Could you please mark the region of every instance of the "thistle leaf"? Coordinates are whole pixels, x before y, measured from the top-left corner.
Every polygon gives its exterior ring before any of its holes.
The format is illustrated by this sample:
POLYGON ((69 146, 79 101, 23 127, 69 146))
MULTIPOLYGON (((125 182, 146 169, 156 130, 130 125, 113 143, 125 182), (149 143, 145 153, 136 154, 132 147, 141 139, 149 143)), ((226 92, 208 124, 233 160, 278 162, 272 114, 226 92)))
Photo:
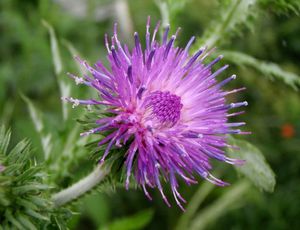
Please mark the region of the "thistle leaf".
POLYGON ((0 127, 0 134, 2 138, 0 141, 1 150, 6 149, 0 152, 0 161, 2 169, 0 173, 0 215, 1 225, 5 229, 43 229, 46 225, 58 226, 51 220, 54 220, 53 216, 60 218, 63 224, 66 218, 64 213, 60 213, 60 209, 55 208, 50 200, 50 193, 49 195, 50 186, 44 183, 45 179, 45 175, 42 171, 42 166, 33 161, 33 155, 30 149, 30 144, 28 140, 24 140, 20 142, 8 153, 6 150, 9 143, 9 131, 6 131, 4 127, 0 127))
POLYGON ((244 25, 251 26, 251 20, 257 16, 258 12, 257 1, 255 0, 233 0, 231 1, 227 1, 227 5, 222 4, 218 19, 212 23, 204 33, 203 37, 193 46, 197 49, 202 46, 205 45, 211 48, 222 43, 223 43, 235 34, 239 32, 241 28, 240 25, 244 25))
POLYGON ((61 58, 59 49, 58 44, 55 33, 53 28, 47 21, 43 20, 42 19, 42 24, 46 27, 50 36, 50 39, 51 49, 53 61, 55 72, 55 73, 58 77, 59 74, 61 74, 63 68, 61 58))
POLYGON ((21 93, 20 95, 27 105, 28 110, 32 121, 34 124, 35 128, 39 134, 40 133, 43 131, 44 127, 44 123, 42 118, 42 114, 35 106, 28 97, 21 93))
POLYGON ((261 5, 269 10, 269 9, 275 12, 279 14, 287 14, 291 12, 294 13, 299 16, 300 14, 300 1, 298 0, 279 0, 281 1, 275 0, 260 0, 261 5), (272 8, 270 9, 270 5, 272 5, 272 8))
POLYGON ((32 223, 28 217, 24 215, 19 213, 20 214, 18 214, 16 219, 21 223, 22 223, 23 227, 24 225, 26 229, 33 230, 37 230, 36 226, 32 223))
MULTIPOLYGON (((53 28, 47 21, 43 20, 42 19, 42 24, 47 28, 50 38, 50 42, 52 55, 54 66, 54 68, 58 83, 60 91, 60 94, 62 98, 69 97, 70 95, 71 87, 62 76, 63 67, 62 63, 58 44, 54 29, 53 28)), ((64 120, 67 120, 68 116, 68 107, 65 102, 64 104, 62 101, 62 108, 63 116, 64 120)))
POLYGON ((22 99, 24 100, 27 105, 27 107, 29 111, 31 119, 34 125, 36 130, 40 137, 41 144, 44 154, 46 160, 49 158, 50 154, 51 151, 53 147, 52 140, 52 135, 45 130, 45 127, 41 112, 33 103, 29 98, 22 94, 21 95, 22 99))
POLYGON ((284 70, 278 65, 274 63, 265 61, 259 60, 249 55, 240 52, 234 51, 222 51, 224 58, 238 65, 251 67, 255 69, 271 79, 275 78, 279 80, 281 80, 286 84, 290 86, 295 90, 297 90, 300 85, 300 76, 297 75, 291 72, 286 71, 284 70))
POLYGON ((6 131, 4 126, 1 126, 0 129, 0 154, 5 154, 7 150, 9 143, 11 134, 10 130, 6 131))
POLYGON ((257 187, 262 190, 269 192, 273 192, 276 182, 274 173, 271 168, 266 161, 263 155, 260 150, 248 142, 246 141, 235 139, 230 136, 229 143, 232 145, 239 147, 240 149, 239 151, 228 149, 228 153, 230 157, 242 159, 246 161, 245 165, 235 167, 238 172, 245 176, 257 187))

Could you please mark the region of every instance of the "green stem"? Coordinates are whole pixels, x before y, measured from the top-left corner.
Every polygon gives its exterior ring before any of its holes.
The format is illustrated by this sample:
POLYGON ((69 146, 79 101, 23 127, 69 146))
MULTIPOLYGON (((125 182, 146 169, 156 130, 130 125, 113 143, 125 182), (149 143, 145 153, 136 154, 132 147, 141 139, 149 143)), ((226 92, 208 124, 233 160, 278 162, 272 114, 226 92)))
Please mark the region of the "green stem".
POLYGON ((222 24, 218 24, 220 25, 215 29, 215 33, 212 34, 214 35, 207 39, 206 44, 209 47, 207 48, 211 48, 215 46, 216 44, 220 39, 225 30, 228 29, 228 26, 233 18, 238 7, 241 3, 241 0, 237 0, 235 4, 232 5, 232 8, 229 9, 228 13, 225 18, 225 19, 222 24))
POLYGON ((176 226, 176 230, 187 229, 188 229, 189 226, 188 226, 191 220, 201 204, 209 194, 215 187, 215 185, 211 183, 205 181, 199 188, 193 196, 189 203, 189 204, 186 209, 186 212, 182 214, 176 226))
POLYGON ((243 204, 243 200, 245 199, 245 194, 249 191, 250 185, 248 181, 244 180, 230 187, 225 193, 214 202, 204 209, 198 214, 196 215, 190 223, 190 225, 188 229, 194 230, 198 230, 205 229, 210 223, 215 222, 222 215, 228 212, 232 206, 237 205, 243 204))
POLYGON ((78 198, 90 190, 101 182, 110 171, 110 167, 106 165, 101 164, 96 167, 91 173, 82 179, 71 186, 57 193, 52 196, 52 200, 54 204, 56 207, 61 206, 73 200, 78 198))

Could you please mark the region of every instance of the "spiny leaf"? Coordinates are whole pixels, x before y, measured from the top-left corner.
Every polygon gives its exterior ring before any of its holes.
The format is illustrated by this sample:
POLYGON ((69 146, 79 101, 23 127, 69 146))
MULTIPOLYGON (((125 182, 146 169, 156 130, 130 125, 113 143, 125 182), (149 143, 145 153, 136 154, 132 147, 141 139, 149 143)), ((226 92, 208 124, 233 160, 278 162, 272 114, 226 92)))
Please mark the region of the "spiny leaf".
POLYGON ((33 184, 27 184, 22 186, 14 187, 13 190, 14 193, 21 195, 30 191, 34 191, 45 190, 49 189, 49 187, 50 186, 41 184, 37 184, 31 183, 33 184))
POLYGON ((36 226, 32 223, 28 217, 20 213, 17 216, 17 220, 23 224, 24 227, 25 225, 26 229, 33 230, 37 230, 36 226))
MULTIPOLYGON (((66 83, 66 81, 62 76, 63 65, 62 64, 60 53, 58 44, 54 29, 53 28, 47 21, 43 20, 42 19, 42 24, 46 27, 50 36, 50 42, 55 72, 57 78, 60 91, 60 94, 62 98, 69 97, 70 95, 71 88, 70 84, 66 83)), ((62 107, 63 117, 65 121, 68 117, 68 108, 67 104, 62 102, 62 107)))
POLYGON ((45 157, 46 161, 48 159, 53 146, 52 142, 52 136, 51 134, 46 132, 44 122, 43 120, 41 111, 37 108, 29 98, 22 94, 21 95, 22 99, 24 100, 27 105, 27 107, 29 111, 31 119, 34 125, 36 130, 40 137, 41 144, 45 157))
POLYGON ((259 60, 249 55, 240 52, 234 51, 222 51, 222 53, 227 60, 232 62, 238 65, 242 65, 251 67, 262 73, 266 76, 270 78, 274 78, 285 81, 284 82, 284 83, 290 86, 294 89, 297 90, 300 85, 300 76, 297 75, 291 72, 286 71, 284 70, 278 65, 274 63, 265 61, 259 60))
POLYGON ((40 167, 32 167, 26 170, 21 174, 18 176, 17 176, 16 180, 20 181, 20 182, 27 179, 28 177, 32 177, 36 175, 42 168, 40 167))
POLYGON ((9 143, 11 134, 10 130, 6 131, 5 127, 3 126, 1 126, 0 129, 0 154, 5 154, 7 150, 9 143))
POLYGON ((237 146, 241 149, 237 151, 236 150, 228 149, 228 153, 230 157, 242 159, 246 161, 245 165, 236 167, 237 171, 247 177, 254 185, 263 190, 269 192, 273 192, 276 182, 274 173, 271 168, 266 161, 263 155, 260 150, 248 142, 246 141, 235 139, 230 136, 229 143, 232 145, 237 146))
POLYGON ((258 9, 257 8, 257 0, 233 0, 231 1, 227 1, 227 5, 222 4, 220 5, 221 9, 220 16, 208 27, 209 29, 205 32, 203 36, 194 46, 197 50, 198 48, 205 45, 210 48, 225 42, 229 38, 233 35, 240 31, 240 25, 250 25, 251 19, 257 16, 258 9))
MULTIPOLYGON (((23 140, 16 145, 9 153, 0 152, 1 163, 4 167, 0 174, 0 222, 4 229, 41 229, 50 223, 55 227, 57 227, 55 223, 51 217, 54 215, 59 218, 64 222, 65 217, 58 212, 59 209, 54 208, 49 197, 48 191, 51 187, 43 183, 45 180, 45 175, 42 171, 42 166, 33 161, 29 141, 23 140)), ((9 132, 1 130, 1 135, 9 132)))
POLYGON ((19 221, 14 218, 10 210, 9 212, 8 209, 5 213, 5 215, 8 221, 10 222, 16 227, 21 230, 24 229, 22 225, 19 221))
POLYGON ((29 111, 31 119, 34 124, 35 128, 39 134, 40 133, 41 133, 44 127, 44 123, 42 118, 42 114, 41 113, 31 101, 30 99, 23 94, 21 93, 20 95, 27 105, 27 107, 29 111))
POLYGON ((38 213, 31 209, 28 209, 24 212, 27 214, 37 219, 46 220, 44 221, 49 221, 49 218, 38 213))
POLYGON ((298 0, 279 0, 281 1, 275 0, 260 0, 261 5, 266 8, 280 14, 287 14, 291 12, 292 12, 299 16, 300 12, 300 1, 298 0), (272 6, 271 8, 269 7, 272 6))
POLYGON ((42 207, 46 207, 50 205, 50 204, 49 200, 36 196, 31 196, 29 195, 28 197, 32 203, 33 203, 38 206, 42 207))
POLYGON ((46 20, 42 20, 42 24, 46 27, 49 33, 50 37, 51 49, 53 61, 54 66, 56 75, 58 76, 62 71, 63 67, 62 68, 62 63, 61 58, 57 41, 55 33, 53 28, 46 20))
POLYGON ((26 151, 28 151, 29 145, 29 141, 27 140, 23 140, 17 144, 10 152, 7 157, 7 159, 8 163, 12 162, 12 161, 16 163, 18 162, 22 163, 25 157, 26 158, 27 156, 26 151), (24 153, 23 155, 21 154, 24 153))

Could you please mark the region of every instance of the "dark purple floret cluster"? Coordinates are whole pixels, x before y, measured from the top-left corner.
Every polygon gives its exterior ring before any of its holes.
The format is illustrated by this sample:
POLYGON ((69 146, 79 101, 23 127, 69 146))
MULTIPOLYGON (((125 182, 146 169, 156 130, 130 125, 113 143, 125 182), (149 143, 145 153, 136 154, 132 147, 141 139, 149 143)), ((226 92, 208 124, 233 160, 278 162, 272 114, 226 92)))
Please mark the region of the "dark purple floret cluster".
POLYGON ((100 141, 98 145, 105 145, 105 150, 101 160, 101 164, 113 148, 129 145, 126 154, 126 188, 128 188, 131 174, 143 189, 147 197, 152 199, 146 188, 158 188, 165 202, 170 205, 163 191, 162 180, 169 182, 176 202, 183 210, 181 203, 185 201, 178 192, 178 179, 180 178, 188 184, 197 183, 197 175, 219 186, 224 186, 228 184, 214 177, 210 172, 212 168, 210 162, 212 158, 231 164, 242 164, 243 160, 231 159, 225 155, 224 147, 233 147, 227 144, 226 134, 246 134, 236 127, 246 124, 243 122, 229 123, 227 118, 243 113, 239 112, 228 113, 231 109, 247 105, 248 102, 226 103, 226 96, 240 91, 245 88, 236 89, 229 91, 223 91, 221 87, 237 77, 233 75, 222 81, 217 81, 215 77, 228 68, 227 64, 214 72, 210 69, 223 57, 221 55, 206 65, 204 61, 212 51, 205 48, 201 48, 191 56, 188 51, 194 40, 193 36, 184 49, 174 45, 177 34, 168 37, 169 27, 166 28, 161 43, 155 39, 159 28, 159 22, 150 36, 150 17, 146 26, 146 47, 143 51, 138 34, 134 34, 135 45, 132 50, 118 40, 116 24, 110 44, 106 35, 105 42, 108 53, 109 68, 107 68, 99 61, 92 67, 84 61, 78 59, 90 74, 81 78, 70 75, 77 82, 95 88, 99 95, 98 99, 81 100, 72 98, 64 98, 75 105, 106 105, 106 111, 114 115, 94 121, 97 127, 82 134, 86 135, 108 131, 109 134, 100 141))

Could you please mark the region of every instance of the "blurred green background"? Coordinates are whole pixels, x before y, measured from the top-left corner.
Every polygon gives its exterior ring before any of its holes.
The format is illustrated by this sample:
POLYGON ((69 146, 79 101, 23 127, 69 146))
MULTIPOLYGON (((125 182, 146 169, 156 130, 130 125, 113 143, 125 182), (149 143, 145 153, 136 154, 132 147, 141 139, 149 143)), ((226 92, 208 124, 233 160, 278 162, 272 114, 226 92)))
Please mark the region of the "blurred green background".
MULTIPOLYGON (((103 42, 105 33, 112 34, 113 23, 118 22, 122 39, 131 44, 133 31, 144 33, 147 14, 152 16, 152 27, 161 17, 157 1, 145 0, 111 1, 101 0, 0 0, 0 122, 13 129, 13 139, 15 143, 24 137, 30 138, 36 151, 37 159, 41 158, 42 147, 37 133, 31 120, 26 104, 20 95, 21 92, 28 97, 41 112, 49 130, 57 131, 56 138, 63 140, 68 135, 66 126, 73 126, 82 111, 78 109, 69 111, 70 115, 68 122, 62 120, 59 85, 53 64, 48 29, 42 24, 42 20, 47 21, 54 28, 58 41, 59 49, 63 65, 62 76, 71 86, 71 95, 81 97, 92 93, 86 88, 77 86, 67 77, 66 72, 79 73, 78 69, 70 51, 70 45, 76 48, 81 57, 93 63, 100 59, 105 60, 106 54, 103 42)), ((252 187, 242 194, 242 198, 234 200, 229 204, 221 207, 221 211, 215 208, 209 216, 210 220, 205 225, 205 229, 300 229, 300 223, 300 100, 299 92, 286 85, 280 80, 271 80, 255 69, 232 64, 226 75, 237 73, 238 79, 227 89, 244 86, 248 89, 233 100, 246 100, 250 103, 246 110, 246 114, 237 119, 247 121, 247 129, 254 134, 243 137, 260 148, 276 175, 277 184, 273 193, 261 192, 252 187)), ((71 206, 74 211, 81 214, 74 214, 69 223, 70 229, 106 229, 134 229, 175 229, 182 212, 175 204, 170 209, 165 205, 157 191, 153 191, 154 201, 148 201, 141 190, 137 189, 126 190, 121 187, 114 190, 92 193, 71 206)), ((279 12, 276 8, 276 4, 270 4, 266 1, 261 1, 261 11, 250 28, 241 26, 241 30, 221 45, 220 49, 240 51, 260 59, 277 63, 285 70, 300 75, 300 17, 292 12, 279 12)), ((201 36, 214 18, 218 16, 219 5, 218 1, 190 0, 181 8, 177 9, 171 21, 173 30, 178 26, 182 27, 179 44, 184 45, 192 35, 201 36)), ((70 179, 75 181, 91 169, 92 161, 87 150, 86 157, 70 166, 72 175, 68 175, 70 179)), ((222 196, 226 189, 214 187, 197 209, 200 213, 222 196)), ((228 165, 217 169, 220 177, 234 185, 240 180, 234 169, 228 165)), ((189 203, 198 189, 198 185, 190 187, 182 183, 180 190, 189 203)), ((60 183, 66 184, 68 179, 60 183)), ((200 186, 206 185, 200 182, 200 186)))

